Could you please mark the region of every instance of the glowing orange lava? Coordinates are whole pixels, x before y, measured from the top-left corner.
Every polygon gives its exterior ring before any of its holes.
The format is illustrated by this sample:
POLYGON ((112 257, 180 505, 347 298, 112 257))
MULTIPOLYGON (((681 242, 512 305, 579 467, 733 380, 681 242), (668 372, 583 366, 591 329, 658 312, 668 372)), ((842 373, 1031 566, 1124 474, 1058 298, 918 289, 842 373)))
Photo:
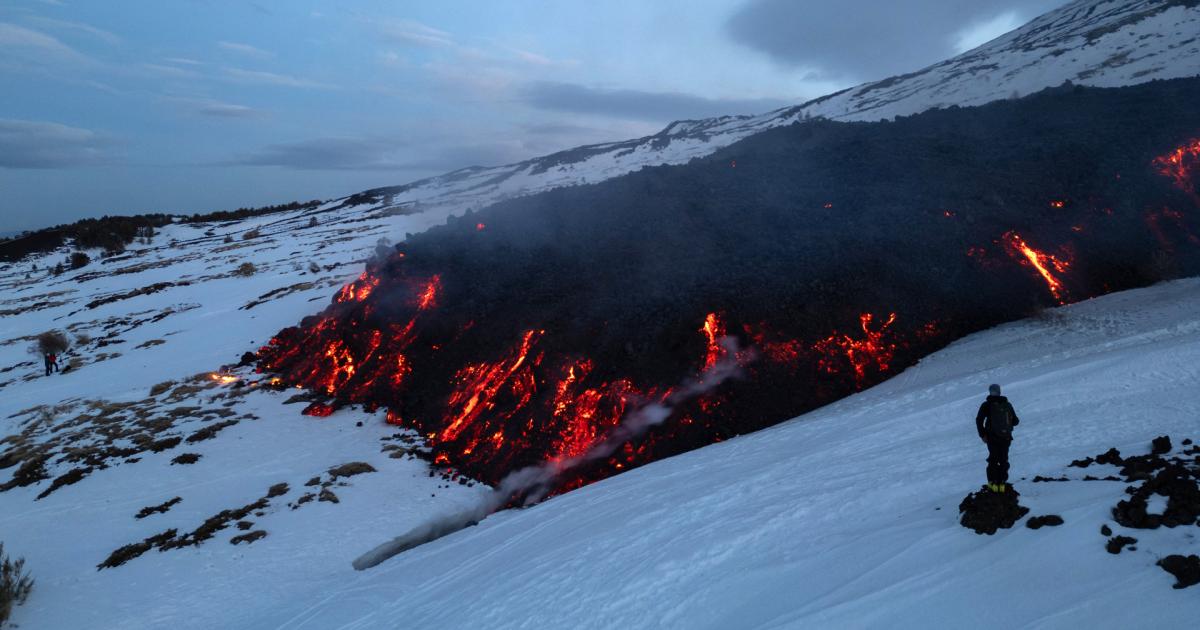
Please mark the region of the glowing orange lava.
POLYGON ((436 307, 437 303, 437 296, 441 286, 440 275, 433 275, 419 296, 418 306, 419 310, 426 310, 436 307))
POLYGON ((1046 283, 1049 290, 1056 300, 1061 304, 1065 303, 1065 288, 1060 278, 1056 274, 1063 274, 1070 268, 1070 262, 1061 258, 1037 250, 1030 246, 1014 231, 1008 231, 1001 238, 1002 242, 1011 255, 1033 267, 1046 283))
POLYGON ((1177 187, 1195 197, 1196 191, 1194 180, 1195 175, 1200 168, 1200 139, 1192 139, 1181 145, 1165 155, 1154 158, 1152 163, 1161 174, 1171 178, 1177 187))
POLYGON ((836 332, 814 344, 813 348, 819 355, 818 368, 829 374, 839 374, 847 363, 852 370, 856 386, 860 388, 866 382, 868 369, 873 369, 879 372, 886 372, 896 350, 896 344, 884 340, 885 331, 896 321, 896 314, 892 313, 875 331, 870 328, 874 317, 871 313, 860 314, 860 322, 863 338, 856 339, 848 335, 836 332))

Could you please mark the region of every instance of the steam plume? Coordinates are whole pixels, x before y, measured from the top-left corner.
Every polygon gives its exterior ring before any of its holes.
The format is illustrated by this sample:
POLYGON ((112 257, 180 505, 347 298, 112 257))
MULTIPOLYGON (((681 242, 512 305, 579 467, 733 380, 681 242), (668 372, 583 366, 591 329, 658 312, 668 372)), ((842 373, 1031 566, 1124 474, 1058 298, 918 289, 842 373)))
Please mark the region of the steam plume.
POLYGON ((474 525, 500 509, 515 497, 524 497, 523 504, 527 506, 539 503, 554 486, 554 480, 560 475, 586 462, 608 457, 625 443, 642 435, 653 427, 665 421, 680 404, 710 391, 741 372, 740 360, 747 359, 746 353, 739 354, 737 339, 725 336, 720 342, 725 351, 724 356, 696 379, 686 383, 661 401, 648 403, 627 414, 609 437, 578 457, 555 460, 517 470, 508 475, 478 505, 424 523, 360 556, 351 563, 357 571, 371 568, 400 553, 474 525))

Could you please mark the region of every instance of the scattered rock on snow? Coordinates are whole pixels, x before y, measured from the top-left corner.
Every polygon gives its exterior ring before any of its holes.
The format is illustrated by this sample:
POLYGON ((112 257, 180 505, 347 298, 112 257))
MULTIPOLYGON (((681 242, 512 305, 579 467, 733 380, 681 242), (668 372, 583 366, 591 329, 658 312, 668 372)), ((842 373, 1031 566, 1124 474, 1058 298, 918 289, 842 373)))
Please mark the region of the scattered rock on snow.
POLYGON ((1006 491, 1002 493, 991 492, 985 485, 979 491, 967 495, 960 504, 961 524, 979 534, 994 534, 998 529, 1011 527, 1028 513, 1029 509, 1020 505, 1018 499, 1020 494, 1011 486, 1007 486, 1006 491))
POLYGON ((1112 530, 1107 524, 1103 524, 1100 529, 1100 532, 1103 536, 1108 537, 1112 535, 1112 530))
POLYGON ((142 519, 154 514, 163 513, 167 512, 172 506, 181 502, 182 498, 177 496, 161 504, 154 506, 143 507, 134 517, 138 519, 142 519))
POLYGON ((230 541, 230 544, 237 545, 243 542, 252 543, 267 536, 267 532, 264 530, 258 530, 233 537, 230 541))
POLYGON ((1152 440, 1151 455, 1162 455, 1172 451, 1172 444, 1169 436, 1158 436, 1152 440))
POLYGON ((194 464, 201 458, 201 454, 191 453, 184 453, 177 456, 171 460, 171 464, 173 465, 177 464, 182 465, 194 464))
POLYGON ((1061 525, 1065 522, 1062 517, 1058 515, 1044 515, 1040 516, 1035 516, 1028 519, 1026 525, 1031 529, 1039 529, 1044 526, 1057 526, 1061 525))
POLYGON ((340 477, 348 477, 360 474, 367 473, 376 472, 376 469, 364 462, 351 462, 331 468, 328 472, 332 479, 336 479, 340 477))
POLYGON ((1125 545, 1133 545, 1137 543, 1137 539, 1131 537, 1118 535, 1109 539, 1106 545, 1106 550, 1112 554, 1119 554, 1125 545))
POLYGON ((1185 556, 1176 554, 1165 557, 1158 561, 1157 565, 1176 577, 1177 581, 1173 588, 1180 589, 1200 583, 1200 558, 1196 554, 1185 556))

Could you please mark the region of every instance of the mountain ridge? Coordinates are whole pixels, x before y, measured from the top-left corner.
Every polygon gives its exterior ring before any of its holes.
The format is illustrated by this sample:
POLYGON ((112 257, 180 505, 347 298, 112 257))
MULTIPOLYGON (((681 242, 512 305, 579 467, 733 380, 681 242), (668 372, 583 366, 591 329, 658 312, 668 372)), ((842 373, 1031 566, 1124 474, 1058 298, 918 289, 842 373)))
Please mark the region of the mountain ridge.
POLYGON ((576 147, 511 164, 492 167, 472 166, 397 186, 375 188, 355 194, 380 200, 389 205, 440 206, 455 212, 486 206, 502 199, 526 195, 563 186, 593 183, 653 165, 685 163, 760 131, 817 116, 834 120, 883 120, 940 107, 977 105, 1071 82, 1094 87, 1112 87, 1154 80, 1200 75, 1200 0, 1076 0, 974 49, 919 70, 848 88, 796 105, 761 114, 674 121, 655 134, 639 138, 576 147))

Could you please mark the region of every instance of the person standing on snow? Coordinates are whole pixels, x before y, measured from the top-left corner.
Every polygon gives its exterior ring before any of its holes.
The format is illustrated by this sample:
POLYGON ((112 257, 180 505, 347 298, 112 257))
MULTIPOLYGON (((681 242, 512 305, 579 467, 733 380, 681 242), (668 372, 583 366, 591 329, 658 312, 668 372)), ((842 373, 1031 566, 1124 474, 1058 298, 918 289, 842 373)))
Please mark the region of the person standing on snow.
POLYGON ((979 408, 976 419, 977 432, 988 448, 987 467, 986 471, 988 488, 995 492, 1004 492, 1007 486, 1009 465, 1008 458, 1009 448, 1012 442, 1012 429, 1020 423, 1013 407, 1006 397, 1001 395, 1001 387, 997 384, 991 384, 989 388, 989 395, 979 408))

